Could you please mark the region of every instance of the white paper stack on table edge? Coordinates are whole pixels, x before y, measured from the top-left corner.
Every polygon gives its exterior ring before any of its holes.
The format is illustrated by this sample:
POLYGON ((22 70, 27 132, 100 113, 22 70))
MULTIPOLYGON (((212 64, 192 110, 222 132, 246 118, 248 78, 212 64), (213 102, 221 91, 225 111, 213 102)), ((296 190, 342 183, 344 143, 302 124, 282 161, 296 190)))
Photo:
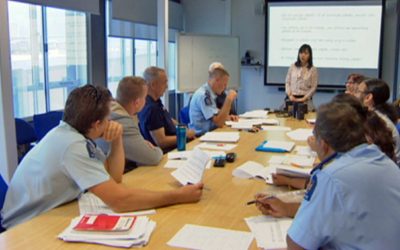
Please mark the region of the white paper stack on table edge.
POLYGON ((316 157, 317 155, 315 151, 311 150, 312 149, 308 146, 296 146, 295 149, 296 154, 298 155, 309 156, 316 157))
POLYGON ((279 174, 291 177, 294 177, 305 178, 310 176, 312 169, 313 168, 303 168, 285 165, 278 165, 272 164, 268 166, 276 169, 276 173, 279 174))
POLYGON ((287 133, 287 136, 291 139, 297 141, 307 141, 307 139, 308 137, 313 135, 312 133, 312 129, 298 129, 291 131, 287 133))
POLYGON ((291 165, 298 167, 307 168, 312 168, 315 161, 315 157, 313 156, 294 155, 282 156, 272 155, 269 161, 269 164, 291 165))
POLYGON ((141 246, 145 246, 148 242, 152 233, 156 227, 156 223, 145 216, 137 217, 135 222, 132 228, 126 231, 120 232, 84 231, 78 231, 73 228, 78 224, 82 217, 81 215, 80 217, 74 218, 71 223, 63 232, 58 235, 58 238, 67 242, 79 242, 92 243, 111 246, 129 248, 134 246, 138 247, 141 246))
POLYGON ((239 141, 240 136, 239 132, 207 132, 207 133, 200 137, 200 141, 205 142, 203 141, 212 142, 229 142, 234 143, 238 141, 239 141))
POLYGON ((254 111, 249 111, 239 115, 239 117, 244 118, 267 118, 268 116, 268 111, 262 110, 252 110, 254 111))
POLYGON ((201 182, 204 172, 206 166, 210 159, 210 157, 200 149, 199 148, 195 148, 189 158, 185 165, 172 172, 171 175, 183 185, 191 184, 195 184, 201 182))
POLYGON ((178 247, 190 249, 196 249, 203 250, 201 249, 214 250, 243 250, 248 249, 254 237, 253 237, 252 233, 240 231, 232 230, 210 227, 188 224, 187 224, 182 228, 181 228, 167 244, 173 247, 178 247))
POLYGON ((95 195, 89 192, 82 194, 79 198, 78 203, 79 205, 80 215, 89 214, 101 214, 116 215, 133 216, 148 215, 155 214, 157 210, 153 209, 147 210, 137 211, 122 213, 116 213, 110 208, 99 198, 95 195))
POLYGON ((257 246, 264 249, 287 249, 286 238, 287 232, 290 227, 292 223, 293 219, 287 218, 275 218, 268 216, 261 215, 257 216, 245 218, 246 223, 255 237, 256 238, 257 246))
POLYGON ((274 167, 266 167, 259 163, 252 161, 248 161, 233 170, 232 175, 239 178, 247 178, 245 179, 254 178, 260 178, 264 179, 266 183, 271 184, 273 183, 272 176, 271 174, 276 172, 274 171, 276 171, 274 167))

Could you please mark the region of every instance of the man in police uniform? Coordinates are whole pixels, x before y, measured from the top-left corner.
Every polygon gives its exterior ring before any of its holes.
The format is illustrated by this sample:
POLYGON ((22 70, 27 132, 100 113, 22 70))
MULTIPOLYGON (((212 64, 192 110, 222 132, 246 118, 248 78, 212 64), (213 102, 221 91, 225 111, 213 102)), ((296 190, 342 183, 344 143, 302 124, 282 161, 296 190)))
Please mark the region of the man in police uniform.
POLYGON ((122 141, 122 127, 119 123, 108 120, 110 109, 111 94, 107 89, 90 85, 86 85, 72 91, 67 100, 63 120, 59 125, 48 133, 24 158, 18 167, 11 181, 1 213, 3 221, 2 226, 7 229, 30 219, 55 207, 75 199, 81 194, 87 190, 99 197, 103 202, 117 212, 131 211, 168 205, 177 203, 194 202, 199 200, 202 192, 202 184, 190 185, 169 191, 157 192, 140 189, 129 188, 121 184, 124 165, 124 153, 122 141), (111 142, 111 150, 107 158, 93 141, 101 137, 111 142))
MULTIPOLYGON (((148 87, 148 94, 146 98, 146 103, 143 109, 138 114, 140 125, 140 130, 144 138, 153 144, 159 146, 165 153, 175 148, 177 144, 176 129, 177 122, 173 119, 168 111, 164 106, 160 98, 163 96, 168 87, 168 79, 165 70, 153 66, 147 68, 144 73, 144 78, 148 87)), ((194 130, 187 129, 186 133, 187 139, 193 139, 195 135, 194 130)))
POLYGON ((265 214, 277 217, 295 217, 287 236, 288 249, 317 249, 321 248, 334 249, 398 249, 400 242, 399 234, 400 230, 400 171, 397 165, 383 153, 373 144, 366 144, 364 127, 357 111, 348 104, 333 102, 319 107, 314 132, 317 153, 321 163, 313 170, 311 180, 303 201, 298 211, 295 203, 285 203, 276 198, 268 198, 259 194, 257 198, 257 206, 265 214))
POLYGON ((190 128, 195 130, 197 135, 201 135, 218 127, 223 127, 226 120, 237 120, 237 116, 229 114, 233 102, 236 98, 237 94, 235 90, 230 90, 227 95, 221 109, 217 109, 216 99, 227 87, 229 79, 229 73, 222 67, 217 67, 209 72, 209 80, 199 88, 193 95, 189 106, 190 128))

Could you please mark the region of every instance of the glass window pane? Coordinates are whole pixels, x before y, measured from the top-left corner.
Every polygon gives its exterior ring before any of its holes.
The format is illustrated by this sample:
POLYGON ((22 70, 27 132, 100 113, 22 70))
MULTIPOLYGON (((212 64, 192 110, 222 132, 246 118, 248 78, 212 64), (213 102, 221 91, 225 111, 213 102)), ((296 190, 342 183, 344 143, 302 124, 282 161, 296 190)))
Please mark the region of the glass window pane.
POLYGON ((54 110, 63 109, 68 95, 74 88, 87 84, 87 67, 86 14, 81 12, 71 11, 46 7, 48 54, 49 94, 50 106, 50 110, 54 110))
POLYGON ((145 69, 150 66, 156 66, 156 42, 154 41, 142 40, 135 40, 135 75, 140 76, 142 76, 145 69))
POLYGON ((108 68, 107 66, 108 74, 108 79, 107 84, 108 88, 115 97, 117 87, 120 80, 125 76, 129 76, 133 75, 133 40, 129 39, 125 39, 109 37, 107 43, 107 56, 108 68))
POLYGON ((40 7, 32 5, 9 1, 10 42, 11 46, 11 60, 13 87, 14 113, 15 117, 23 117, 32 116, 36 113, 42 113, 46 111, 45 104, 44 79, 43 61, 42 30, 42 13, 40 7))

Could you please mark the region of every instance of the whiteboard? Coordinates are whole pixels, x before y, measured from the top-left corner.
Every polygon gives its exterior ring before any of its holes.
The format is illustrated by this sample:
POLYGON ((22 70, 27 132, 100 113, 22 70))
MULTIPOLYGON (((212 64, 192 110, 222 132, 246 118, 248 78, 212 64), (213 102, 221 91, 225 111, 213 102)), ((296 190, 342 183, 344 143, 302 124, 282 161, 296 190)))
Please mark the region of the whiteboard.
POLYGON ((238 89, 240 85, 240 66, 239 43, 239 37, 211 35, 208 35, 178 34, 177 39, 177 48, 176 52, 177 64, 177 91, 182 92, 192 92, 196 90, 208 80, 208 67, 213 62, 221 62, 230 75, 230 79, 228 87, 238 89))

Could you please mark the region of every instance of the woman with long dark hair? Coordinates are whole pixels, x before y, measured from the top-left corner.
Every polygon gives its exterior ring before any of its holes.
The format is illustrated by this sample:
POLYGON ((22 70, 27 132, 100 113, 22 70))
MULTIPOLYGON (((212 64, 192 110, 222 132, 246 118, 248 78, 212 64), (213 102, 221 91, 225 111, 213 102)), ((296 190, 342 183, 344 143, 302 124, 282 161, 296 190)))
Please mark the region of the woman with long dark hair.
POLYGON ((286 76, 285 89, 287 95, 287 99, 293 102, 307 103, 308 107, 308 110, 314 110, 314 106, 312 100, 312 98, 317 88, 318 82, 318 75, 317 68, 313 64, 313 57, 312 50, 311 46, 307 44, 303 44, 299 49, 298 54, 297 61, 291 65, 286 76))

